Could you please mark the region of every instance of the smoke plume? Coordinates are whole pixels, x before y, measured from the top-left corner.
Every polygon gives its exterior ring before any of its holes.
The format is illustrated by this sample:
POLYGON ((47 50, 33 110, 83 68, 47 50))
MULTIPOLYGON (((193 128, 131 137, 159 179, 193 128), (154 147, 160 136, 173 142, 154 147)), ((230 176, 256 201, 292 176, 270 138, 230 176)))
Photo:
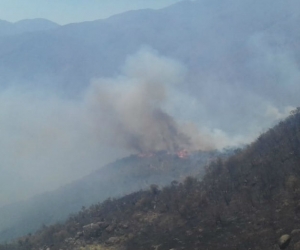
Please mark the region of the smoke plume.
POLYGON ((159 55, 150 49, 142 49, 136 54, 128 58, 120 72, 111 78, 94 79, 91 84, 79 99, 68 99, 46 91, 27 89, 23 89, 19 86, 0 92, 0 156, 1 162, 0 191, 0 205, 4 204, 42 192, 56 188, 66 183, 81 177, 109 162, 132 153, 146 153, 161 150, 173 152, 183 149, 190 150, 207 150, 245 142, 245 137, 230 138, 226 133, 219 129, 202 126, 198 119, 196 124, 193 120, 184 119, 179 113, 190 113, 193 101, 189 96, 177 90, 183 87, 187 71, 183 65, 175 61, 159 55))
POLYGON ((92 106, 96 127, 99 123, 99 132, 103 138, 103 132, 108 143, 118 147, 122 147, 134 152, 148 152, 160 150, 165 150, 173 152, 183 149, 200 149, 205 150, 213 148, 213 142, 211 141, 190 125, 178 123, 174 118, 164 110, 164 105, 168 102, 169 96, 169 89, 184 81, 185 69, 182 65, 174 61, 158 55, 152 51, 144 49, 134 56, 128 59, 122 71, 122 75, 112 79, 101 79, 94 82, 86 97, 87 102, 92 106), (194 139, 191 138, 190 131, 193 135, 194 139))

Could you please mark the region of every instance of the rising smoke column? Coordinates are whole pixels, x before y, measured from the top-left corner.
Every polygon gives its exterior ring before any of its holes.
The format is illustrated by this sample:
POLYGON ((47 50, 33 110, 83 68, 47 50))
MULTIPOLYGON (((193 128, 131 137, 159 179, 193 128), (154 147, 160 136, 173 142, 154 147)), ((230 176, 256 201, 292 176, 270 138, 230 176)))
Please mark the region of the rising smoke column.
POLYGON ((98 80, 93 82, 92 86, 87 95, 86 100, 90 105, 91 110, 94 114, 96 127, 103 138, 110 144, 123 147, 134 152, 151 152, 161 150, 166 150, 170 152, 175 152, 182 149, 210 149, 214 146, 203 135, 203 140, 199 140, 200 132, 193 130, 195 133, 193 136, 198 138, 196 146, 195 141, 189 134, 188 127, 178 123, 174 118, 164 110, 164 106, 170 97, 168 90, 179 84, 183 83, 186 71, 184 67, 176 61, 160 56, 154 51, 147 49, 143 49, 134 56, 128 58, 122 72, 118 77, 98 80))
POLYGON ((61 185, 84 176, 108 163, 131 153, 150 153, 157 150, 165 150, 173 152, 183 149, 190 150, 206 150, 216 148, 221 148, 236 141, 222 133, 203 128, 198 124, 179 121, 176 112, 171 112, 169 106, 189 107, 190 96, 179 96, 177 89, 180 85, 185 83, 186 70, 180 63, 162 56, 149 49, 143 49, 139 52, 128 58, 119 75, 112 78, 101 79, 93 81, 81 98, 76 99, 64 98, 46 90, 24 89, 20 87, 10 88, 4 91, 0 91, 0 149, 1 190, 6 192, 0 192, 0 206, 19 199, 24 199, 41 192, 57 188, 61 185))

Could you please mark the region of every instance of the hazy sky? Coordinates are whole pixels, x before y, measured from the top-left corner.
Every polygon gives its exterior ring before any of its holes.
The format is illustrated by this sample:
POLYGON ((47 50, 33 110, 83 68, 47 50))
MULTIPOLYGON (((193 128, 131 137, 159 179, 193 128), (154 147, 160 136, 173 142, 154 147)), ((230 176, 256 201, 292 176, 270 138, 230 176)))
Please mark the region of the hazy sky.
POLYGON ((28 1, 20 0, 0 0, 0 19, 12 22, 15 22, 23 19, 36 18, 45 18, 61 24, 105 18, 115 14, 134 9, 153 8, 161 8, 181 0, 106 0, 26 0, 28 1))

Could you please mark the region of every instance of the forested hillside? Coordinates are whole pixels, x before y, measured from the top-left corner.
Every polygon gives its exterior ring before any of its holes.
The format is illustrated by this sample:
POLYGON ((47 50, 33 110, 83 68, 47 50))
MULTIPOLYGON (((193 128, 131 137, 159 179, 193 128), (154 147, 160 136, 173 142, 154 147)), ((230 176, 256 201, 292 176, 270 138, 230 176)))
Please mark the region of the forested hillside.
POLYGON ((132 249, 215 249, 299 249, 300 243, 300 210, 299 206, 300 190, 300 109, 298 108, 285 120, 263 134, 254 142, 246 148, 238 152, 227 160, 223 159, 216 160, 207 167, 206 175, 202 181, 192 177, 186 178, 183 183, 173 182, 170 186, 159 189, 156 185, 152 185, 149 191, 140 191, 118 199, 109 199, 102 203, 84 209, 79 213, 70 217, 65 224, 58 224, 40 229, 36 234, 25 236, 11 245, 3 245, 1 249, 132 249))
POLYGON ((28 233, 34 232, 43 225, 50 225, 54 223, 64 221, 72 213, 78 212, 83 206, 87 207, 93 204, 104 200, 110 197, 118 197, 147 188, 152 184, 164 186, 175 180, 179 181, 190 175, 197 175, 199 178, 203 176, 204 170, 204 166, 218 157, 227 157, 234 152, 228 149, 222 153, 218 151, 200 152, 195 152, 187 157, 180 158, 178 155, 165 152, 158 152, 147 155, 133 155, 116 161, 103 167, 87 176, 76 181, 57 190, 39 195, 31 199, 11 204, 0 208, 0 241, 10 240, 28 233))
MULTIPOLYGON (((158 78, 166 90, 161 108, 177 122, 190 125, 211 141, 215 138, 217 148, 251 142, 259 133, 287 116, 291 110, 299 105, 300 53, 299 38, 300 2, 296 0, 267 0, 263 1, 243 0, 198 0, 194 1, 182 1, 160 10, 139 10, 126 12, 104 19, 60 26, 42 19, 26 20, 16 23, 0 22, 0 160, 0 186, 1 194, 0 207, 52 190, 85 176, 101 166, 132 153, 142 152, 122 147, 116 137, 105 142, 107 135, 116 135, 115 131, 107 132, 119 122, 108 122, 113 116, 110 109, 105 117, 98 118, 108 105, 102 100, 111 100, 109 107, 118 108, 120 118, 124 117, 123 111, 128 105, 120 102, 133 87, 145 82, 157 83, 158 78), (103 94, 106 88, 109 92, 115 88, 119 91, 117 98, 98 98, 98 94, 103 94), (11 35, 4 32, 13 30, 10 26, 19 26, 23 33, 11 35), (127 65, 133 58, 138 62, 134 65, 127 65), (163 62, 167 66, 163 69, 159 64, 163 62), (170 70, 175 64, 181 67, 170 70)), ((131 118, 125 121, 142 121, 141 116, 133 113, 130 106, 131 118)), ((147 124, 137 123, 141 129, 138 134, 143 136, 147 124)), ((128 98, 134 107, 141 107, 132 98, 128 98)), ((150 99, 138 97, 138 102, 150 99)), ((0 226, 6 224, 0 220, 0 226)))

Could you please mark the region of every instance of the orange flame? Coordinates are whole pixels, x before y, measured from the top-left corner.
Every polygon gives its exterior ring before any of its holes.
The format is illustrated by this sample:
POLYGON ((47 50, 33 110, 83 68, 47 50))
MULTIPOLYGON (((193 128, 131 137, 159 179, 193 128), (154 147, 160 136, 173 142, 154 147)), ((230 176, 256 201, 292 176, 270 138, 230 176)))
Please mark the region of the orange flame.
POLYGON ((184 149, 179 151, 175 154, 180 158, 183 159, 185 159, 189 157, 189 154, 187 150, 184 149))

